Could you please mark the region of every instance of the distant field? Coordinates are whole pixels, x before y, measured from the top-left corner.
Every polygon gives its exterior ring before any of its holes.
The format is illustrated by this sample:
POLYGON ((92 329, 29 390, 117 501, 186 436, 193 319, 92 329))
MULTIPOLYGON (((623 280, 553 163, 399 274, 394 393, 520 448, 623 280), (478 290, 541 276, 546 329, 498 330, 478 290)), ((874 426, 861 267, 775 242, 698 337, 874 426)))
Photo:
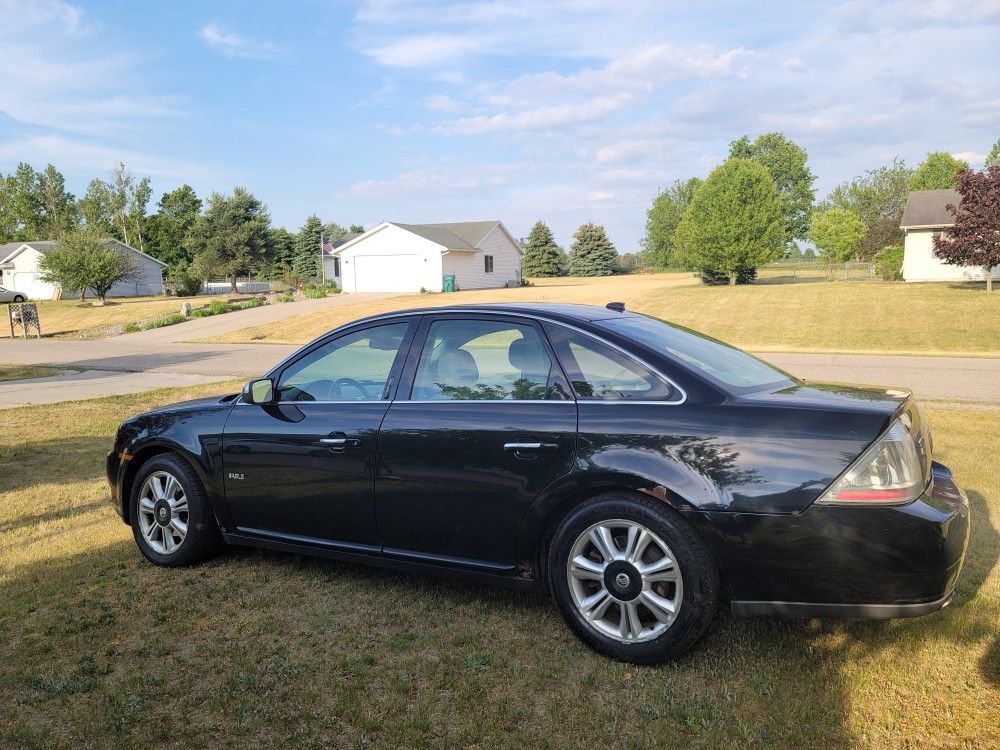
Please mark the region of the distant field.
MULTIPOLYGON (((157 296, 153 297, 110 298, 105 306, 94 306, 91 299, 82 303, 78 300, 41 301, 37 304, 43 336, 95 336, 103 333, 100 329, 130 322, 143 321, 179 311, 183 302, 190 301, 195 306, 204 305, 219 297, 203 296, 187 299, 174 297, 157 296)), ((6 315, 6 306, 0 306, 0 338, 10 336, 6 315)), ((20 332, 15 327, 15 335, 20 332)))
POLYGON ((486 302, 523 301, 572 302, 602 305, 613 300, 624 301, 629 309, 650 314, 699 330, 742 347, 759 351, 841 351, 909 354, 1000 355, 1000 294, 986 296, 982 287, 941 284, 892 284, 873 281, 826 281, 824 276, 812 275, 789 284, 790 272, 768 270, 757 284, 737 287, 703 287, 687 273, 633 275, 593 279, 567 278, 535 280, 533 287, 398 297, 301 315, 276 323, 235 331, 211 340, 218 342, 269 342, 304 343, 334 327, 360 317, 394 309, 486 302))
POLYGON ((0 433, 0 748, 290 747, 489 748, 995 748, 1000 746, 1000 469, 993 454, 1000 441, 1000 411, 929 408, 937 454, 969 492, 973 515, 971 548, 953 606, 930 617, 897 621, 737 620, 722 612, 692 654, 656 669, 614 663, 588 650, 571 635, 548 598, 283 554, 234 550, 193 569, 164 570, 146 563, 108 503, 102 463, 118 420, 158 404, 231 390, 239 384, 223 384, 5 411, 6 422, 31 428, 0 433))

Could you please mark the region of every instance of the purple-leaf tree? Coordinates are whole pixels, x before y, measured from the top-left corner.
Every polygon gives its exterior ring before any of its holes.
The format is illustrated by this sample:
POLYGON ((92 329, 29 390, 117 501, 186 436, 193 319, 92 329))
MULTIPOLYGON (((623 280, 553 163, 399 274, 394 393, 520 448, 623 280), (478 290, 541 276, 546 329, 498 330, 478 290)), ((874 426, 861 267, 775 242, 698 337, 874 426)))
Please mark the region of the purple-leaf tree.
POLYGON ((961 196, 958 206, 950 203, 947 207, 955 217, 955 223, 939 236, 934 238, 934 249, 936 256, 948 264, 983 268, 986 277, 988 293, 992 293, 992 269, 1000 264, 1000 164, 994 164, 980 173, 967 168, 959 171, 956 176, 957 188, 961 196))

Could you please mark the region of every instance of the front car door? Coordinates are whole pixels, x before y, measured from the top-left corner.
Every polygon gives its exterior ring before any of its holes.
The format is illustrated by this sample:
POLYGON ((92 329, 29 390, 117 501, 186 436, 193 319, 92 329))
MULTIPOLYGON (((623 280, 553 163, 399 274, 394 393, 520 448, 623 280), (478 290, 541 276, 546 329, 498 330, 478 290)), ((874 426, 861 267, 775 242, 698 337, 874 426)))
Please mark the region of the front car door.
POLYGON ((568 385, 539 327, 529 319, 483 315, 444 314, 426 317, 418 333, 402 378, 410 392, 399 394, 386 415, 379 437, 379 470, 376 482, 376 517, 387 556, 428 562, 443 561, 498 574, 514 573, 516 531, 525 511, 544 488, 571 470, 575 455, 577 412, 568 385))
POLYGON ((365 551, 378 551, 379 541, 373 506, 373 482, 378 430, 388 408, 416 324, 411 318, 356 328, 320 342, 283 367, 275 376, 277 402, 270 405, 236 404, 225 427, 223 461, 229 516, 240 534, 365 551))

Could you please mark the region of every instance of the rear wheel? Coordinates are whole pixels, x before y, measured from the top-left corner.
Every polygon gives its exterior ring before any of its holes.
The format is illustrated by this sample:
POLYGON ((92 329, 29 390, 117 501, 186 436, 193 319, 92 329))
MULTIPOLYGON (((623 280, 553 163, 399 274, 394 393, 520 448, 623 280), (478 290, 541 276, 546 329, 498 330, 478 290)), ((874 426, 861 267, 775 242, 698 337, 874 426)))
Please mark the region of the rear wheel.
POLYGON ((15 295, 13 299, 14 304, 15 303, 22 303, 25 301, 25 297, 22 295, 15 295))
POLYGON ((200 479, 188 462, 176 454, 169 453, 155 456, 141 467, 133 483, 130 512, 133 535, 142 554, 154 564, 170 567, 188 565, 204 559, 217 550, 220 538, 216 522, 200 479))
POLYGON ((661 502, 626 493, 608 493, 588 501, 563 521, 553 537, 548 563, 549 584, 556 602, 571 628, 582 640, 597 651, 621 660, 638 663, 657 663, 681 654, 699 639, 715 615, 718 595, 718 574, 705 543, 676 511, 661 502))

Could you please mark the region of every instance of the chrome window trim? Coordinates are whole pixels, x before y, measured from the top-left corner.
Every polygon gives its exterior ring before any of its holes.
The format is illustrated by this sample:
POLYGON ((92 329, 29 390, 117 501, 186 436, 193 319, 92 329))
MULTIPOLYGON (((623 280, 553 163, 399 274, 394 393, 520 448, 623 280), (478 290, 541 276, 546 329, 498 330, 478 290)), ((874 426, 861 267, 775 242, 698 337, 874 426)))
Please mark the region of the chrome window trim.
MULTIPOLYGON (((571 401, 549 400, 526 400, 519 403, 558 403, 631 404, 679 406, 686 402, 688 396, 685 390, 671 378, 639 356, 595 334, 568 323, 541 316, 513 311, 495 310, 484 310, 456 307, 442 307, 383 314, 377 317, 346 324, 325 334, 322 338, 333 335, 342 330, 346 331, 351 327, 357 325, 376 325, 382 321, 397 318, 423 317, 427 315, 453 314, 490 315, 501 317, 515 317, 565 328, 587 337, 618 352, 622 355, 640 364, 679 393, 679 398, 672 400, 633 400, 617 399, 613 400, 577 398, 571 401)), ((410 399, 396 399, 389 403, 456 403, 462 400, 432 401, 414 401, 410 399)), ((465 403, 515 403, 515 400, 464 400, 465 403)), ((299 352, 295 352, 284 359, 267 373, 273 373, 295 357, 299 352)), ((298 402, 301 403, 376 403, 383 400, 376 401, 320 402, 298 402)), ((297 403, 295 402, 275 402, 279 403, 297 403)))

